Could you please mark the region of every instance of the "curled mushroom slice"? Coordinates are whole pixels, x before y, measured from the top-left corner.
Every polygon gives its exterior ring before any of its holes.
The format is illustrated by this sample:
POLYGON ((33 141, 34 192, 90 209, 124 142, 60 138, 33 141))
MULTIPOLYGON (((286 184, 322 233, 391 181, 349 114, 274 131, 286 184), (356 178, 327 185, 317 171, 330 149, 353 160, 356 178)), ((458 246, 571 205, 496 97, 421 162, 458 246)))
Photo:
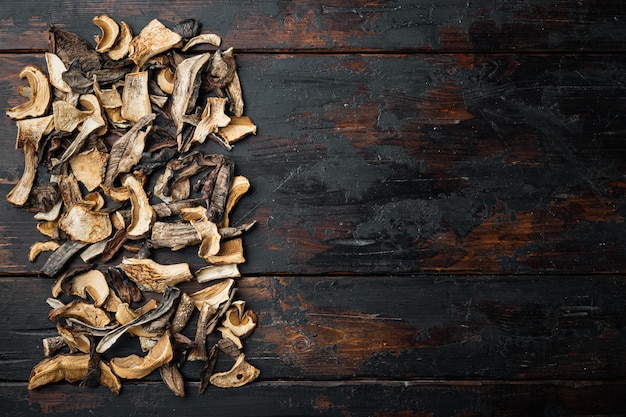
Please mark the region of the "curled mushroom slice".
POLYGON ((39 241, 41 242, 36 242, 30 247, 29 252, 29 262, 35 262, 37 257, 41 252, 48 251, 53 251, 59 248, 60 244, 55 241, 47 241, 43 242, 39 241))
POLYGON ((7 116, 15 120, 25 119, 27 117, 35 117, 42 116, 47 110, 51 100, 51 93, 48 79, 40 69, 32 65, 28 65, 20 72, 19 76, 28 80, 31 92, 31 98, 27 101, 19 105, 6 110, 7 116))
POLYGON ((230 106, 230 111, 237 117, 243 116, 244 108, 244 104, 242 90, 240 80, 238 74, 236 70, 236 65, 234 59, 233 49, 232 47, 223 52, 224 59, 232 59, 235 70, 232 79, 226 86, 226 90, 229 98, 230 106))
POLYGON ((110 50, 116 42, 120 31, 118 24, 109 16, 105 14, 96 16, 91 20, 95 25, 99 27, 102 32, 102 35, 95 35, 93 39, 97 42, 96 49, 97 53, 103 53, 110 50))
POLYGON ((223 321, 223 326, 231 330, 234 335, 240 338, 244 338, 250 335, 256 326, 257 320, 257 315, 251 310, 245 310, 245 301, 239 300, 232 303, 230 308, 225 314, 223 321))
MULTIPOLYGON (((64 380, 71 382, 75 382, 83 380, 87 376, 90 358, 90 354, 64 354, 44 359, 34 367, 31 373, 28 386, 28 390, 34 390, 47 384, 64 380)), ((110 367, 104 361, 100 361, 99 366, 100 370, 99 383, 104 386, 108 387, 113 393, 119 394, 121 387, 121 383, 116 375, 114 375, 110 367)))
POLYGON ((74 204, 60 220, 58 227, 68 235, 73 240, 85 243, 95 243, 107 238, 112 234, 112 227, 109 215, 103 212, 92 211, 81 204, 74 204))
POLYGON ((181 263, 165 265, 146 258, 142 259, 132 258, 128 258, 123 260, 120 267, 130 279, 134 281, 142 290, 151 291, 162 293, 170 286, 183 282, 189 281, 193 276, 190 271, 188 263, 181 263))
POLYGON ((259 376, 260 372, 259 370, 245 361, 245 354, 240 354, 232 368, 228 372, 216 373, 210 377, 211 384, 221 388, 225 388, 240 387, 254 380, 259 376))
POLYGON ((125 57, 128 53, 130 43, 133 38, 133 34, 132 29, 125 21, 120 21, 119 25, 120 29, 119 35, 116 43, 109 49, 108 54, 111 59, 115 61, 119 60, 125 57))
MULTIPOLYGON (((118 305, 115 317, 118 323, 124 325, 130 322, 135 319, 142 314, 140 311, 133 311, 127 303, 123 303, 118 305)), ((140 337, 155 337, 160 335, 158 333, 150 332, 146 331, 143 326, 139 325, 135 325, 137 326, 132 326, 128 329, 128 333, 140 337)), ((156 309, 156 304, 149 306, 156 309)))
POLYGON ((250 182, 246 177, 242 176, 235 176, 232 180, 226 201, 223 218, 221 224, 220 222, 220 227, 229 227, 229 215, 233 208, 240 199, 249 191, 250 187, 250 182))
POLYGON ((133 176, 129 175, 124 180, 123 185, 128 188, 131 204, 131 222, 127 229, 128 238, 139 238, 149 233, 151 226, 156 217, 155 213, 150 204, 147 196, 140 182, 133 176))
POLYGON ((90 353, 91 342, 87 336, 87 334, 85 331, 74 329, 70 326, 64 327, 59 323, 57 323, 57 330, 59 334, 63 339, 69 348, 71 353, 79 352, 86 353, 90 353))
POLYGON ((128 58, 135 62, 138 68, 142 67, 148 59, 152 57, 168 50, 173 47, 180 45, 182 37, 166 27, 157 19, 152 19, 129 44, 129 54, 128 58))
POLYGON ((52 127, 53 116, 46 116, 37 118, 21 120, 17 122, 17 131, 16 148, 22 148, 24 153, 24 171, 18 182, 6 196, 6 200, 13 205, 20 207, 24 205, 28 200, 36 175, 38 163, 38 158, 37 154, 40 142, 43 135, 49 133, 52 127))
POLYGON ((209 256, 215 255, 219 252, 221 236, 215 223, 209 221, 206 216, 206 210, 200 206, 199 207, 182 209, 182 216, 183 220, 189 221, 196 231, 201 240, 198 252, 198 254, 201 258, 205 259, 209 256))
POLYGON ((140 379, 146 376, 163 365, 170 362, 173 357, 173 349, 171 344, 169 331, 166 331, 146 356, 142 357, 134 354, 126 357, 113 358, 110 363, 113 372, 121 378, 128 379, 140 379))
POLYGON ((182 52, 186 52, 186 51, 194 46, 201 44, 210 44, 217 47, 221 46, 221 38, 219 35, 207 33, 208 34, 201 34, 194 37, 189 40, 182 49, 182 52))
POLYGON ((122 101, 121 116, 125 119, 135 122, 139 121, 143 117, 150 114, 152 109, 148 87, 148 71, 132 73, 126 73, 124 87, 122 94, 122 101))
POLYGON ((91 94, 84 94, 79 96, 78 103, 85 109, 91 113, 90 117, 102 126, 98 128, 93 132, 98 135, 104 135, 107 131, 107 124, 105 120, 105 116, 104 111, 101 104, 99 100, 95 95, 91 94))
POLYGON ((51 172, 58 174, 63 164, 80 151, 92 133, 96 132, 103 126, 102 121, 95 117, 90 116, 83 122, 79 132, 74 139, 61 156, 60 158, 52 160, 51 172))
POLYGON ((174 87, 174 80, 175 78, 174 73, 169 66, 160 70, 157 76, 157 82, 160 89, 164 92, 168 94, 172 94, 174 87))
MULTIPOLYGON (((113 125, 117 125, 128 122, 122 115, 122 97, 114 84, 110 89, 101 89, 97 79, 94 75, 94 93, 97 98, 98 106, 104 109, 108 118, 113 125)), ((100 114, 102 114, 102 110, 100 110, 100 114)))

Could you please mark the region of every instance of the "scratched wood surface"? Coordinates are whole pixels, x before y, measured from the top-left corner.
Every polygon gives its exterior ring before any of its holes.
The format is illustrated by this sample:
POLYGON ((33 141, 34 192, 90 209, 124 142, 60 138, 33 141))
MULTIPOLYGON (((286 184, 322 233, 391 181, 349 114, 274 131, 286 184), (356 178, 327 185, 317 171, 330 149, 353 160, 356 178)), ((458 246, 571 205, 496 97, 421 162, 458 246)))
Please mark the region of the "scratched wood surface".
MULTIPOLYGON (((260 128, 258 134, 237 144, 232 153, 237 172, 249 178, 253 188, 235 207, 234 222, 259 221, 244 238, 246 260, 238 285, 241 297, 260 315, 259 327, 246 342, 246 357, 262 371, 260 379, 248 387, 197 394, 198 365, 185 366, 189 397, 174 398, 153 373, 146 382, 126 384, 118 398, 103 388, 92 390, 62 383, 31 392, 25 389, 30 370, 42 357, 41 339, 56 332, 47 317, 51 280, 36 277, 47 255, 28 263, 27 250, 39 237, 32 214, 12 207, 3 199, 23 172, 22 153, 14 150, 15 124, 0 117, 0 303, 3 313, 0 323, 0 413, 15 416, 109 414, 193 415, 210 409, 212 415, 476 416, 481 415, 626 415, 625 325, 626 283, 625 226, 626 95, 625 12, 618 2, 576 1, 532 1, 258 2, 126 1, 82 2, 59 0, 46 2, 25 1, 0 3, 0 102, 5 108, 19 103, 17 73, 27 63, 44 67, 43 52, 48 49, 47 26, 54 23, 90 39, 97 31, 90 18, 105 12, 138 30, 155 16, 169 24, 192 15, 235 48, 248 114, 260 128)), ((155 259, 164 263, 184 261, 200 267, 195 248, 174 253, 156 250, 155 259)), ((131 341, 125 341, 119 351, 131 351, 131 341)))

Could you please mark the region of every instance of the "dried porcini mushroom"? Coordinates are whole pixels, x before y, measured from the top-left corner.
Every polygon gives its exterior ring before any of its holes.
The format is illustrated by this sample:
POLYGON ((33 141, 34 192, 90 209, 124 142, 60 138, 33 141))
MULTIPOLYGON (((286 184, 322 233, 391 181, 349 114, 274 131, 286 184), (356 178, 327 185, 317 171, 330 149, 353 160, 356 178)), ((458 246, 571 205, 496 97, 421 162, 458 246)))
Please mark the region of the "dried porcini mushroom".
POLYGON ((206 149, 214 145, 230 152, 233 143, 257 130, 251 120, 243 115, 243 98, 232 47, 222 51, 219 35, 200 32, 200 21, 188 19, 169 27, 154 19, 135 36, 131 27, 102 13, 91 20, 102 33, 94 35, 95 47, 74 33, 51 26, 51 51, 45 54, 47 74, 30 64, 19 74, 29 82, 17 90, 27 101, 6 111, 17 124, 16 148, 24 150, 25 172, 6 198, 11 204, 36 213, 37 229, 51 240, 34 244, 29 253, 31 262, 44 251, 52 251, 39 273, 55 279, 48 318, 56 323, 58 336, 44 338, 44 352, 51 360, 34 369, 29 389, 60 379, 80 382, 81 386, 109 385, 117 393, 121 384, 104 359, 116 355, 108 350, 125 334, 136 337, 145 355, 111 359, 117 373, 125 378, 141 378, 158 368, 165 383, 176 395, 184 396, 184 382, 180 369, 187 358, 205 360, 200 376, 202 393, 212 377, 220 386, 238 386, 255 378, 243 377, 247 366, 239 360, 244 348, 240 339, 225 323, 230 322, 242 336, 248 335, 257 318, 239 302, 232 305, 236 292, 233 278, 240 276, 238 264, 244 261, 241 235, 256 223, 230 225, 229 212, 249 187, 248 180, 234 173, 234 160, 206 149), (197 244, 200 267, 194 275, 187 263, 160 264, 152 260, 152 251, 173 250, 197 244), (233 369, 243 381, 231 385, 223 374, 214 374, 218 347, 238 362, 233 369), (176 286, 193 279, 206 287, 187 296, 176 286), (207 347, 207 337, 221 323, 222 341, 207 347), (121 251, 127 251, 118 267, 101 268, 121 251), (196 326, 195 342, 180 333, 189 323, 196 326), (51 359, 51 355, 69 349, 69 359, 51 359), (139 309, 134 304, 144 300, 144 291, 154 293, 139 309), (83 351, 76 367, 70 363, 83 351))
POLYGON ((211 384, 221 388, 229 388, 242 386, 252 381, 258 377, 260 373, 260 371, 245 360, 245 354, 240 354, 232 368, 228 372, 216 373, 210 377, 211 384))
MULTIPOLYGON (((47 358, 43 360, 33 368, 29 381, 28 390, 34 390, 47 384, 64 380, 71 382, 77 382, 83 380, 87 375, 89 364, 90 354, 63 354, 51 358, 47 358)), ((105 362, 101 361, 99 365, 100 371, 99 383, 104 386, 108 387, 113 393, 119 394, 121 390, 121 383, 119 379, 105 362)))
POLYGON ((20 78, 25 78, 28 80, 31 93, 30 99, 24 103, 6 110, 7 116, 15 120, 25 119, 27 117, 36 117, 44 115, 47 110, 51 100, 50 86, 47 78, 40 69, 32 65, 27 65, 20 73, 20 78))
POLYGON ((230 309, 225 314, 223 322, 223 326, 229 329, 236 336, 240 338, 244 338, 250 335, 256 326, 257 320, 256 314, 251 310, 245 310, 245 301, 239 300, 232 303, 230 309))

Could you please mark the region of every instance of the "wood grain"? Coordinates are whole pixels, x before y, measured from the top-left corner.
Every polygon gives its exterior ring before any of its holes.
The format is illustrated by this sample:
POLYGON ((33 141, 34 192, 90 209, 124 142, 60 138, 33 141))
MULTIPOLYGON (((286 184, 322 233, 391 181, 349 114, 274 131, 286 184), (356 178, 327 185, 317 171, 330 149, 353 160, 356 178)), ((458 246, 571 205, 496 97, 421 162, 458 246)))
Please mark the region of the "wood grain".
POLYGON ((48 25, 58 25, 78 33, 89 41, 100 31, 90 21, 95 16, 106 12, 117 20, 126 20, 137 34, 151 19, 157 18, 170 25, 189 17, 197 18, 203 23, 205 31, 219 34, 227 45, 241 50, 276 51, 387 52, 454 51, 476 52, 599 51, 623 51, 626 32, 626 14, 620 4, 595 1, 560 0, 557 4, 543 0, 518 2, 482 0, 475 1, 451 0, 444 2, 402 0, 393 2, 352 0, 348 1, 334 0, 323 2, 309 0, 293 2, 261 1, 219 1, 203 4, 190 0, 125 1, 117 0, 76 2, 67 0, 34 1, 26 0, 18 2, 3 2, 0 6, 0 52, 48 50, 48 25))
MULTIPOLYGON (((626 283, 621 277, 567 276, 470 277, 421 275, 401 277, 271 277, 243 278, 237 281, 238 296, 259 315, 259 327, 244 343, 247 359, 260 369, 262 380, 342 380, 380 378, 387 380, 407 380, 424 378, 477 379, 614 379, 626 374, 626 366, 620 359, 626 352, 623 306, 626 302, 626 283)), ((55 325, 47 320, 49 308, 44 301, 50 296, 51 280, 31 278, 1 278, 0 283, 0 300, 3 307, 0 379, 6 381, 25 381, 34 365, 42 359, 41 339, 56 334, 55 325), (25 293, 32 302, 24 304, 25 293)), ((137 340, 128 336, 108 357, 129 354, 138 350, 137 340)), ((190 380, 198 380, 199 364, 193 363, 182 370, 190 380)), ((200 289, 200 284, 180 284, 182 290, 190 292, 200 289)), ((184 333, 193 338, 195 325, 191 323, 184 333)), ((228 361, 224 359, 219 365, 228 369, 228 361)))
MULTIPOLYGON (((591 272, 615 273, 626 271, 623 167, 626 124, 626 60, 622 56, 391 55, 245 55, 238 59, 248 114, 260 128, 258 134, 239 143, 231 153, 238 173, 249 177, 253 189, 239 203, 232 219, 236 222, 259 221, 243 240, 248 261, 242 269, 246 274, 377 273, 410 273, 417 270, 466 273, 591 272)), ((33 266, 26 261, 27 248, 38 239, 34 222, 20 210, 12 210, 3 198, 0 204, 0 234, 6 237, 0 269, 5 272, 36 272, 46 257, 33 266)), ((11 105, 19 101, 14 91, 20 83, 15 74, 26 62, 42 64, 40 56, 4 55, 2 59, 0 101, 11 105)), ((21 175, 21 152, 9 150, 0 156, 0 187, 6 194, 21 175)), ((9 119, 0 120, 0 145, 8 150, 14 145, 15 126, 9 119)), ((192 249, 173 255, 166 251, 156 254, 166 262, 185 259, 198 266, 200 260, 192 249)), ((206 152, 223 152, 214 144, 205 144, 206 152)))
POLYGON ((91 389, 72 386, 66 384, 50 386, 43 390, 32 392, 27 391, 23 384, 0 383, 0 400, 7 415, 18 417, 35 415, 62 416, 106 415, 118 410, 156 415, 195 415, 201 410, 215 416, 330 416, 353 417, 367 415, 382 417, 448 416, 455 415, 469 416, 502 415, 516 417, 578 415, 602 415, 621 416, 626 405, 626 383, 622 381, 608 382, 591 382, 539 381, 532 384, 503 383, 495 384, 467 381, 381 382, 364 381, 325 383, 285 381, 281 382, 259 383, 237 389, 210 389, 202 395, 197 394, 197 383, 187 385, 188 397, 182 398, 175 397, 161 384, 128 384, 118 398, 104 388, 91 389))

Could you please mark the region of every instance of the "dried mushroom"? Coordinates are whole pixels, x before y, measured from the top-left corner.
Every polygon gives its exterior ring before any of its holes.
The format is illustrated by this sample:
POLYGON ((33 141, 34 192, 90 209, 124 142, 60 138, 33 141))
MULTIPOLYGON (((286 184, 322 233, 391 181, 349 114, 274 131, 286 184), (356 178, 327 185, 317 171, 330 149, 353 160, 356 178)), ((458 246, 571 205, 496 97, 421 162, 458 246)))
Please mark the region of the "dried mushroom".
POLYGON ((24 68, 20 73, 20 78, 27 78, 31 92, 29 100, 15 107, 10 108, 6 110, 7 116, 15 120, 20 120, 29 117, 38 117, 44 115, 48 108, 52 97, 49 84, 48 79, 39 68, 29 65, 24 68))
POLYGON ((211 384, 221 388, 229 388, 242 386, 252 381, 258 377, 260 373, 258 369, 248 363, 245 359, 245 354, 240 354, 232 368, 228 372, 216 373, 210 377, 211 384))
POLYGON ((253 226, 254 222, 231 226, 229 217, 233 207, 250 186, 246 177, 236 176, 233 159, 208 150, 211 145, 230 152, 233 143, 257 130, 251 120, 243 115, 243 98, 232 47, 222 51, 219 35, 200 32, 200 22, 189 18, 169 28, 155 18, 134 36, 131 26, 102 13, 91 20, 101 33, 94 34, 95 47, 77 34, 51 26, 51 51, 45 54, 47 74, 30 64, 18 74, 29 82, 17 90, 26 101, 5 112, 17 125, 16 149, 23 149, 25 165, 23 175, 5 199, 13 205, 34 212, 38 230, 51 240, 34 244, 28 254, 32 263, 43 251, 51 251, 39 274, 54 278, 48 319, 56 324, 57 335, 43 339, 46 360, 34 368, 28 389, 64 379, 86 386, 108 385, 116 394, 121 388, 118 377, 137 380, 158 369, 164 382, 177 396, 184 396, 184 380, 180 370, 185 360, 203 360, 200 393, 212 382, 219 386, 239 386, 256 378, 257 372, 243 361, 241 339, 253 330, 257 317, 241 301, 233 303, 236 291, 234 278, 240 276, 238 264, 244 261, 241 235, 253 226), (188 263, 159 264, 152 259, 152 251, 176 250, 197 244, 199 269, 193 274, 188 263), (117 357, 111 348, 124 334, 137 339, 139 348, 148 354, 117 357), (237 362, 230 373, 214 373, 219 348, 237 362), (203 288, 188 296, 177 287, 195 279, 203 288), (210 336, 220 324, 221 342, 207 345, 210 336), (194 342, 180 332, 196 325, 194 342), (125 251, 118 266, 101 267, 125 251), (164 294, 154 296, 144 297, 145 292, 164 294), (236 383, 228 382, 235 372, 236 383))
MULTIPOLYGON (((90 354, 78 354, 74 355, 66 354, 48 358, 43 360, 33 368, 29 381, 28 390, 34 390, 47 384, 65 380, 69 382, 75 382, 82 381, 87 375, 90 358, 90 354)), ((121 383, 119 379, 105 362, 101 361, 99 365, 100 370, 99 383, 104 386, 108 387, 113 393, 119 394, 121 390, 121 383)))

